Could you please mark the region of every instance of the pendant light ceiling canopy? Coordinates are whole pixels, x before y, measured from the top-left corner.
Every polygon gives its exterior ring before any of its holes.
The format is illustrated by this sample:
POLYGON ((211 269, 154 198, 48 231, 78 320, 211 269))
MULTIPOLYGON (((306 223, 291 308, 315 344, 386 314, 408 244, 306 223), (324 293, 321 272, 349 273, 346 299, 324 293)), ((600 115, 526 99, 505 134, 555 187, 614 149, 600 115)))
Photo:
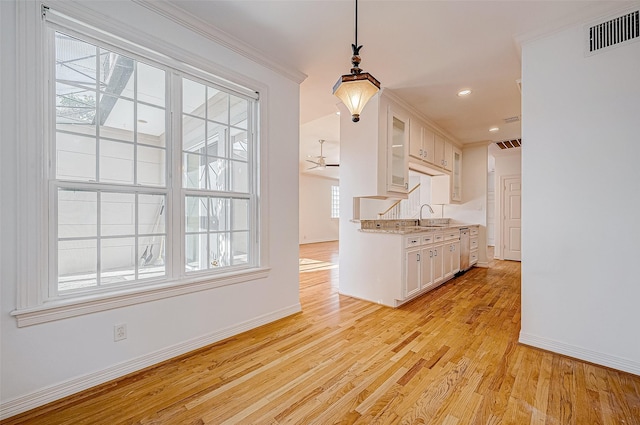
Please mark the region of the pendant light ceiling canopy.
POLYGON ((358 51, 363 47, 358 45, 357 39, 358 13, 358 1, 355 0, 355 42, 352 46, 353 54, 351 61, 353 66, 350 74, 342 75, 333 87, 333 94, 337 96, 346 106, 352 115, 352 122, 358 122, 360 118, 360 114, 368 101, 380 90, 380 82, 372 75, 363 71, 359 66, 361 59, 358 51))

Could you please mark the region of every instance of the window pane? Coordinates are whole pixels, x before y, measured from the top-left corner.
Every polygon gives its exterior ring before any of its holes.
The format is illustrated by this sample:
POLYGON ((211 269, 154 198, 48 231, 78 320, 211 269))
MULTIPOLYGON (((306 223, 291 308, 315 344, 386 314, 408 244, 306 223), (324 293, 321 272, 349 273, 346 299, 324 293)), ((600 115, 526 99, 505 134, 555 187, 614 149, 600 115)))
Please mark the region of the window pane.
POLYGON ((240 98, 235 96, 231 96, 230 101, 230 124, 233 126, 244 129, 248 128, 247 124, 248 114, 248 100, 240 98))
POLYGON ((75 134, 56 132, 56 178, 65 180, 88 181, 96 181, 96 143, 95 138, 86 137, 75 134))
POLYGON ((60 130, 73 131, 88 134, 95 134, 96 100, 96 92, 88 90, 76 85, 66 84, 56 81, 56 128, 60 130))
POLYGON ((183 175, 183 187, 190 188, 197 188, 202 189, 206 187, 205 173, 204 160, 204 156, 192 154, 184 154, 183 175))
POLYGON ((81 240, 77 241, 58 241, 58 287, 59 291, 64 291, 95 286, 97 285, 97 244, 96 240, 81 240))
POLYGON ((106 137, 119 140, 130 141, 134 141, 134 102, 132 101, 105 94, 100 98, 99 107, 99 115, 100 133, 101 137, 106 137))
POLYGON ((207 197, 194 197, 188 196, 185 200, 185 204, 186 210, 185 214, 186 232, 196 232, 207 231, 207 224, 208 216, 207 201, 207 197))
POLYGON ((205 118, 205 109, 204 105, 206 96, 205 91, 205 86, 199 83, 187 79, 183 79, 183 113, 199 116, 205 118))
POLYGON ((232 174, 232 184, 230 190, 236 192, 249 193, 249 185, 248 164, 245 162, 234 161, 230 161, 232 169, 231 168, 232 174))
POLYGON ((165 195, 152 195, 140 194, 138 197, 138 233, 144 235, 151 235, 149 234, 159 235, 166 234, 165 223, 165 195))
POLYGON ((234 232, 231 234, 232 238, 231 244, 232 250, 232 265, 248 264, 248 250, 249 244, 248 240, 249 236, 249 232, 234 232))
POLYGON ((134 184, 134 148, 133 144, 114 142, 103 140, 100 143, 100 182, 110 182, 124 184, 134 184))
POLYGON ((228 218, 229 200, 224 198, 211 198, 210 201, 210 210, 209 231, 219 231, 228 230, 229 228, 228 218))
POLYGON ((229 246, 229 233, 215 233, 210 235, 210 268, 215 268, 228 266, 230 265, 229 246))
POLYGON ((68 82, 73 85, 90 89, 96 89, 96 60, 97 50, 94 45, 79 40, 58 32, 55 35, 56 64, 55 69, 57 79, 64 82, 68 82))
POLYGON ((165 265, 165 236, 154 236, 152 237, 144 237, 139 239, 138 254, 139 267, 138 276, 139 279, 145 279, 161 277, 166 274, 165 265))
POLYGON ((194 152, 200 152, 204 153, 205 139, 205 120, 188 116, 183 116, 183 133, 182 146, 183 151, 194 152))
POLYGON ((101 239, 101 245, 100 266, 101 264, 100 284, 102 285, 126 282, 135 280, 135 265, 136 263, 135 238, 114 238, 110 239, 101 239))
POLYGON ((135 61, 130 58, 103 48, 99 48, 100 60, 99 77, 100 75, 100 90, 104 92, 133 99, 134 97, 134 80, 133 76, 135 65, 135 61))
POLYGON ((229 100, 229 95, 212 87, 208 87, 207 89, 208 111, 207 118, 223 124, 228 124, 229 120, 228 121, 229 108, 228 104, 229 100))
POLYGON ((165 146, 165 134, 166 130, 165 123, 165 109, 141 104, 137 104, 137 142, 139 143, 163 147, 165 146))
POLYGON ((185 241, 186 245, 185 249, 186 257, 185 271, 191 271, 204 270, 208 268, 207 263, 207 244, 208 238, 206 233, 201 234, 186 235, 185 241))
POLYGON ((249 230, 249 200, 245 199, 232 199, 231 202, 232 226, 232 230, 249 230))
POLYGON ((101 236, 135 235, 135 195, 126 193, 101 193, 100 207, 101 214, 100 218, 101 222, 101 236))
POLYGON ((66 238, 97 237, 97 193, 95 192, 59 189, 58 192, 58 239, 66 238))
POLYGON ((234 159, 246 161, 248 160, 248 143, 247 139, 248 133, 245 131, 238 130, 236 129, 232 129, 231 134, 232 154, 232 158, 234 159))
MULTIPOLYGON (((165 99, 165 71, 161 69, 139 62, 137 64, 137 100, 159 106, 164 108, 166 104, 165 99)), ((139 114, 138 119, 141 118, 139 114)))
POLYGON ((138 184, 144 185, 164 187, 166 186, 165 172, 166 168, 166 162, 165 149, 139 146, 137 148, 137 176, 138 184))
POLYGON ((207 124, 208 128, 207 145, 207 155, 211 156, 222 157, 227 157, 226 141, 226 137, 227 127, 208 120, 207 124))
POLYGON ((227 190, 227 184, 226 171, 228 164, 227 160, 212 158, 208 158, 209 189, 214 190, 222 191, 227 190))

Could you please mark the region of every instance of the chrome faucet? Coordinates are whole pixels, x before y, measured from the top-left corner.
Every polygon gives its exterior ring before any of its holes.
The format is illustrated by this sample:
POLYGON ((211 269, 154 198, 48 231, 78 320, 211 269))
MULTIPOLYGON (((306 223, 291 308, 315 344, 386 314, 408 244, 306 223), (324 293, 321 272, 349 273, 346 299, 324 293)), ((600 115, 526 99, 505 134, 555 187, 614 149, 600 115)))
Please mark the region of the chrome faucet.
POLYGON ((429 204, 423 204, 420 209, 420 215, 419 219, 421 220, 423 219, 422 214, 423 209, 425 206, 428 207, 429 210, 432 215, 434 214, 434 212, 432 208, 429 204))

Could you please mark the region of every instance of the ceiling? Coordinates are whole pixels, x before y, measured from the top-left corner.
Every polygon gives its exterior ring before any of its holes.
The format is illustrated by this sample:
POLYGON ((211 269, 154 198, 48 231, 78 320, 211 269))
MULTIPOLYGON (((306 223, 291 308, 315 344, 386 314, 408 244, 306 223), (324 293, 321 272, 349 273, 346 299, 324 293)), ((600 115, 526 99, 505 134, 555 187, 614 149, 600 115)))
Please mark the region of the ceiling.
MULTIPOLYGON (((505 124, 504 118, 521 116, 520 92, 516 82, 521 76, 520 46, 517 40, 548 32, 570 24, 580 24, 628 6, 635 2, 590 1, 443 1, 359 0, 358 42, 363 45, 361 68, 375 76, 382 84, 429 118, 463 144, 491 140, 496 141, 520 137, 520 122, 505 124), (471 95, 462 98, 456 95, 462 89, 472 89, 471 95), (499 127, 499 131, 490 134, 489 127, 499 127)), ((332 94, 332 87, 340 75, 350 70, 351 45, 354 41, 354 0, 285 0, 201 1, 179 0, 171 4, 250 46, 270 59, 307 75, 301 86, 301 146, 300 150, 301 170, 311 165, 305 159, 319 154, 318 139, 325 139, 324 152, 328 162, 337 162, 339 153, 339 120, 336 114, 338 100, 332 94)), ((326 174, 337 173, 337 167, 331 167, 326 174)))

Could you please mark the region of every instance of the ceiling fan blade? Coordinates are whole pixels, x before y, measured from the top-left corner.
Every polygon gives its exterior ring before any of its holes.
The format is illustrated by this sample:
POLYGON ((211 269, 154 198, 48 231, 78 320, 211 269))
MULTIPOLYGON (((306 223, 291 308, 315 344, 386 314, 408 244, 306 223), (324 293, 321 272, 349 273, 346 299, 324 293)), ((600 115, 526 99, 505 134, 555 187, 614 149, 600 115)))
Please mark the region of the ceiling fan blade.
POLYGON ((320 166, 321 164, 318 162, 306 159, 308 160, 305 161, 315 164, 316 166, 320 166))
POLYGON ((339 164, 325 164, 326 167, 338 167, 341 165, 339 164))

